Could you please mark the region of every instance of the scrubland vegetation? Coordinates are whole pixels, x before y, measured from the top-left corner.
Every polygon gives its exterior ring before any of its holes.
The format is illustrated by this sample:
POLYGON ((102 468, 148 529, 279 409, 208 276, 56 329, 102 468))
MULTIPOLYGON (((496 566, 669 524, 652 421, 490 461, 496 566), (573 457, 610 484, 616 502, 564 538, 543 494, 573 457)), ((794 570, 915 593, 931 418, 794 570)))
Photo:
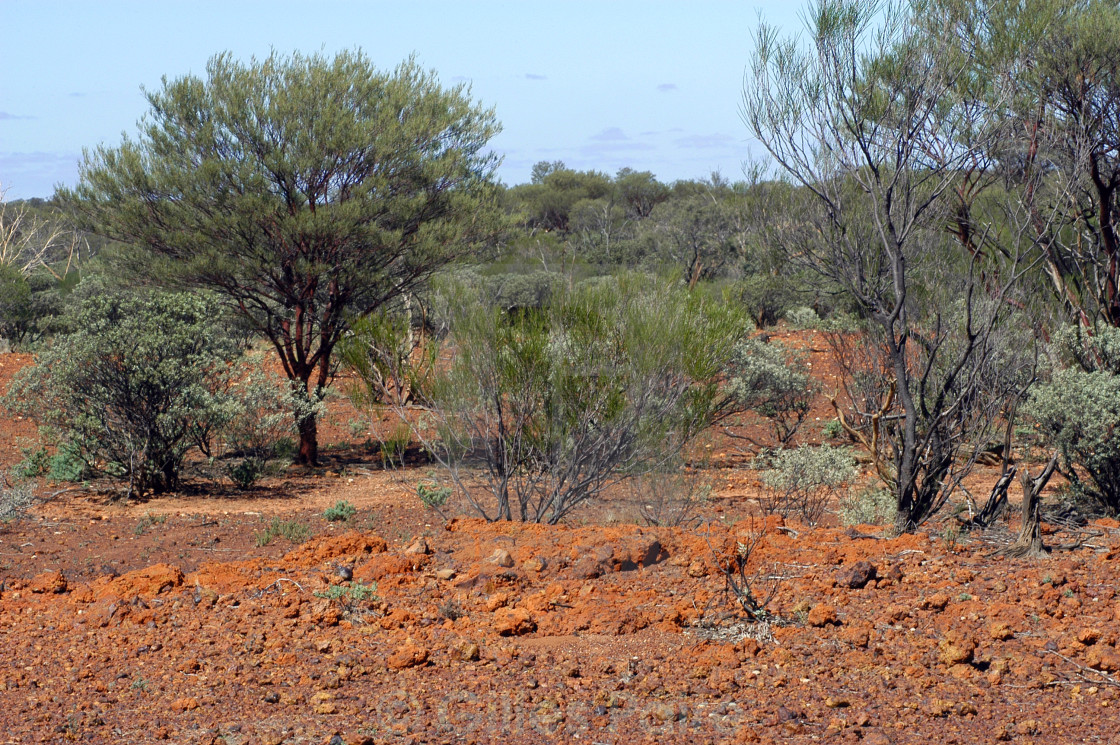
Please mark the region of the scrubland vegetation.
MULTIPOLYGON (((500 184, 489 142, 500 129, 497 113, 410 60, 384 72, 360 52, 211 60, 203 75, 165 78, 135 136, 86 151, 78 184, 46 200, 0 201, 0 339, 27 359, 0 403, 39 429, 17 465, 0 474, 0 521, 20 520, 40 496, 75 489, 125 509, 172 494, 189 501, 252 499, 293 478, 350 477, 319 448, 323 417, 345 397, 364 474, 396 474, 424 529, 398 529, 399 552, 377 537, 378 517, 339 493, 300 520, 272 514, 240 539, 245 551, 301 545, 284 561, 320 574, 258 582, 250 600, 294 623, 415 633, 383 662, 395 676, 429 665, 511 663, 468 640, 443 643, 440 630, 470 635, 484 612, 501 640, 530 634, 702 629, 708 644, 734 637, 735 673, 720 678, 718 661, 688 677, 721 695, 763 683, 754 661, 776 629, 796 628, 865 651, 872 631, 882 643, 859 669, 888 664, 917 680, 921 643, 891 635, 958 605, 963 627, 1001 610, 970 592, 1019 593, 1057 620, 1114 593, 1097 588, 1083 562, 1046 578, 1044 591, 973 579, 979 570, 952 564, 958 599, 917 590, 942 559, 923 558, 934 536, 951 564, 963 535, 998 543, 983 562, 1085 549, 1087 538, 1055 547, 1052 527, 1120 515, 1120 9, 1098 0, 946 0, 885 6, 853 0, 818 0, 807 9, 802 37, 762 24, 747 49, 740 105, 745 130, 761 147, 743 172, 668 183, 629 167, 610 174, 538 162, 527 185, 500 184), (588 618, 602 575, 665 564, 675 583, 640 590, 650 603, 607 630, 588 618), (809 594, 893 588, 905 601, 834 607, 782 594, 787 579, 809 594), (749 474, 749 499, 713 504, 729 474, 749 474), (1019 535, 982 536, 1007 522, 1011 497, 1020 501, 1019 535), (316 581, 311 612, 284 595, 316 581), (418 606, 416 587, 442 601, 435 616, 418 606), (637 509, 620 519, 611 512, 620 495, 637 509), (315 530, 361 531, 316 542, 315 530), (497 547, 488 560, 471 541, 497 547)), ((1091 627, 1038 653, 1062 657, 1085 684, 1120 690, 1116 632, 1091 627)), ((959 681, 1037 673, 1018 657, 990 654, 954 631, 926 650, 959 681)), ((984 632, 997 642, 1046 636, 1038 615, 984 632)), ((206 589, 219 569, 197 572, 193 605, 215 609, 233 596, 206 589)), ((162 582, 148 597, 184 584, 182 572, 161 564, 128 583, 162 582)), ((977 709, 933 699, 931 717, 974 717, 977 709)), ((173 529, 165 514, 145 513, 134 536, 173 529)), ((630 686, 642 670, 633 662, 600 670, 630 686)), ((790 678, 810 687, 832 674, 805 667, 790 678)), ((62 575, 33 583, 35 593, 68 591, 62 575)), ((612 693, 595 699, 598 718, 622 707, 612 693)), ((599 673, 553 665, 568 682, 599 673)), ((835 719, 827 734, 874 725, 835 719)), ((677 709, 649 715, 663 723, 688 719, 677 709)), ((362 666, 348 656, 336 669, 357 677, 362 666)), ((0 696, 22 681, 0 676, 0 696)), ((136 616, 164 612, 131 602, 136 616)), ((853 704, 829 695, 829 711, 853 704)))

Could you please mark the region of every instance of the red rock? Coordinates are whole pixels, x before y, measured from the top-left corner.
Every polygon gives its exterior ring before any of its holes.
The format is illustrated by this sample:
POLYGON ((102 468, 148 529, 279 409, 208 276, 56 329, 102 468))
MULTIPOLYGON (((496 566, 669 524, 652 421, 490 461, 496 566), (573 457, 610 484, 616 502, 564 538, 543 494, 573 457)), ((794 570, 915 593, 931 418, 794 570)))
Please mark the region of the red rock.
POLYGON ((857 562, 852 566, 838 573, 837 578, 837 585, 851 589, 859 589, 864 587, 871 581, 876 579, 877 575, 877 567, 870 562, 861 560, 857 562))
POLYGON ((837 613, 836 608, 827 604, 818 604, 809 611, 807 620, 810 626, 817 627, 822 627, 828 625, 839 625, 840 622, 837 613))
POLYGON ((53 571, 44 573, 36 576, 29 582, 28 589, 33 593, 60 594, 66 592, 68 586, 65 576, 59 571, 53 571))
POLYGON ((107 597, 114 596, 127 599, 135 597, 152 597, 165 590, 180 586, 184 579, 183 573, 179 567, 166 564, 158 564, 128 573, 115 578, 97 594, 101 597, 107 597))
POLYGON ((412 640, 408 640, 403 646, 399 648, 387 658, 386 663, 389 668, 393 670, 399 670, 419 666, 427 663, 429 656, 429 651, 425 648, 416 644, 412 640))
POLYGON ((527 634, 536 630, 536 624, 528 611, 523 608, 517 607, 513 608, 499 608, 494 614, 493 627, 498 634, 504 636, 517 636, 527 634))
POLYGON ((171 710, 177 713, 198 709, 200 705, 196 698, 189 697, 173 700, 170 705, 171 710))

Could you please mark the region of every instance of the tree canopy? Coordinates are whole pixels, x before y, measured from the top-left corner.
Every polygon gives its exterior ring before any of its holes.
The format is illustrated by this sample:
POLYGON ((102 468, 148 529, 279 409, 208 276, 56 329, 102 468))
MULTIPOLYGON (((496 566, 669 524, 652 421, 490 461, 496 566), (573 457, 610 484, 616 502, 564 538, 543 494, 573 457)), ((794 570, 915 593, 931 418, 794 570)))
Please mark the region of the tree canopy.
MULTIPOLYGON (((378 71, 362 52, 346 51, 333 57, 274 54, 242 64, 226 52, 210 59, 204 77, 164 78, 159 89, 145 92, 150 107, 135 138, 86 151, 77 188, 59 194, 87 229, 127 245, 124 265, 159 283, 216 290, 274 345, 289 380, 310 399, 321 395, 332 379, 333 350, 352 320, 382 307, 421 286, 436 271, 494 233, 497 224, 494 173, 499 159, 485 145, 500 130, 493 111, 472 100, 466 87, 441 88, 436 76, 409 59, 391 72, 378 71)), ((316 421, 311 416, 300 424, 300 460, 311 464, 317 460, 316 421)))

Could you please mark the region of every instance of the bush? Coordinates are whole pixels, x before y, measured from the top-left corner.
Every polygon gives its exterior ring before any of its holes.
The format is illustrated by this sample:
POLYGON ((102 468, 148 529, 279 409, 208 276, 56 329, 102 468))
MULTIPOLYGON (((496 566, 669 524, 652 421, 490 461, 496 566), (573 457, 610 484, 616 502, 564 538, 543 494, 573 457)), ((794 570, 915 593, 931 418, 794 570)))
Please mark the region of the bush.
POLYGON ((213 300, 200 294, 145 294, 90 297, 73 310, 66 320, 69 332, 58 337, 39 354, 35 365, 19 371, 4 401, 8 408, 34 417, 60 436, 60 453, 74 456, 88 472, 110 475, 128 481, 130 496, 176 489, 186 452, 207 440, 221 414, 219 395, 228 379, 228 363, 238 352, 235 345, 210 324, 217 311, 213 300))
POLYGON ((779 514, 784 518, 795 514, 808 524, 813 525, 817 523, 831 500, 838 495, 841 488, 849 484, 859 474, 849 449, 823 445, 818 447, 802 446, 795 449, 779 451, 768 458, 769 464, 762 477, 764 488, 760 503, 766 514, 779 514))
POLYGON ((273 463, 291 461, 292 439, 296 432, 296 418, 311 414, 318 415, 321 406, 293 393, 292 385, 278 376, 265 371, 259 358, 254 355, 238 366, 232 374, 228 388, 215 398, 214 436, 220 443, 224 457, 231 459, 226 465, 225 472, 239 489, 249 489, 262 477, 271 472, 273 463))
POLYGON ((32 483, 14 476, 0 472, 0 523, 6 523, 22 517, 27 508, 35 501, 34 487, 32 483))
POLYGON ((729 390, 742 408, 753 410, 770 422, 778 444, 783 447, 791 441, 809 410, 812 398, 818 387, 806 369, 804 356, 791 353, 780 344, 764 342, 758 339, 744 339, 736 345, 728 367, 729 390))
POLYGON ((806 306, 796 306, 786 311, 785 317, 791 326, 798 329, 807 329, 820 328, 822 321, 818 314, 813 308, 806 306))
POLYGON ((866 489, 841 501, 838 513, 841 523, 846 526, 866 524, 873 525, 878 525, 895 522, 897 512, 895 496, 886 489, 880 487, 866 489))
POLYGON ((274 517, 270 524, 262 531, 254 533, 255 544, 259 547, 268 546, 277 536, 285 538, 294 544, 302 543, 310 537, 311 531, 307 525, 294 520, 286 521, 278 517, 274 517))
POLYGON ((323 516, 327 521, 334 522, 344 522, 349 520, 356 513, 356 509, 352 504, 345 500, 340 500, 333 506, 324 511, 323 516))
POLYGON ((747 320, 728 304, 707 302, 696 294, 648 277, 628 275, 557 292, 545 308, 509 314, 477 297, 461 297, 447 305, 460 309, 450 328, 457 355, 449 367, 437 375, 432 386, 432 413, 438 438, 426 443, 436 459, 446 466, 459 490, 484 518, 555 522, 611 486, 676 462, 686 444, 735 402, 720 390, 720 377, 747 320), (493 507, 474 497, 463 468, 479 466, 494 500, 493 507))
POLYGON ((1104 370, 1087 372, 1077 369, 1055 371, 1050 382, 1036 386, 1028 401, 1025 412, 1038 423, 1046 440, 1061 452, 1064 465, 1063 470, 1075 492, 1084 495, 1112 515, 1120 514, 1120 396, 1120 376, 1104 370), (1089 477, 1090 484, 1082 480, 1079 468, 1089 477))

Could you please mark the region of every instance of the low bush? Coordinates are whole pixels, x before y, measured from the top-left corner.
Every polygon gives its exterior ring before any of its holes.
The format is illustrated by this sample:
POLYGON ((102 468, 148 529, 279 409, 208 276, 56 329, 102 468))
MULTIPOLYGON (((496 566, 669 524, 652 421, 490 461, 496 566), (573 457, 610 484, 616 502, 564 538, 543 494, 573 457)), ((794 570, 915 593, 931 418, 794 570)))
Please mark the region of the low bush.
POLYGON ((779 451, 766 457, 767 466, 762 475, 763 488, 760 504, 765 514, 779 514, 784 518, 795 515, 810 526, 816 524, 823 515, 828 505, 859 474, 849 449, 822 445, 818 447, 801 446, 795 449, 779 451))
POLYGON ((1050 382, 1036 386, 1027 403, 1026 414, 1037 422, 1047 442, 1061 452, 1064 473, 1069 480, 1073 491, 1089 499, 1110 515, 1120 515, 1120 375, 1103 370, 1088 372, 1078 369, 1068 369, 1055 372, 1050 382), (1087 482, 1082 478, 1082 474, 1088 476, 1087 482))
POLYGON ((0 472, 0 523, 7 523, 22 517, 25 512, 35 501, 35 491, 33 483, 27 480, 19 478, 11 474, 0 472))
POLYGON ((897 509, 894 495, 884 487, 868 488, 841 500, 838 512, 841 524, 848 526, 866 524, 871 525, 894 524, 896 517, 897 509))
POLYGON ((758 339, 744 339, 735 346, 728 367, 728 390, 742 408, 754 411, 769 421, 778 445, 784 447, 790 443, 803 422, 818 386, 809 374, 804 356, 792 353, 780 344, 764 342, 758 339))
POLYGON ((293 520, 283 520, 279 517, 274 517, 270 524, 262 531, 254 533, 255 544, 259 547, 267 546, 277 537, 282 537, 294 544, 304 543, 311 536, 311 530, 307 525, 293 520))
MULTIPOLYGON (((205 441, 221 416, 218 395, 226 381, 228 362, 239 353, 235 345, 211 324, 217 304, 205 295, 184 293, 93 296, 78 305, 67 317, 68 332, 56 338, 38 354, 36 364, 19 371, 5 398, 6 408, 35 417, 59 437, 60 452, 81 462, 81 470, 127 480, 131 496, 175 489, 186 453, 205 441)), ((72 463, 66 463, 69 478, 78 474, 72 463)))
POLYGON ((556 292, 543 310, 527 309, 511 314, 477 296, 461 297, 447 306, 459 309, 449 328, 456 353, 451 364, 433 377, 430 416, 436 438, 417 428, 429 451, 447 469, 457 489, 484 518, 556 522, 611 486, 676 463, 688 442, 736 403, 722 390, 721 379, 732 349, 749 323, 731 303, 713 302, 680 287, 649 277, 628 274, 556 292), (481 471, 491 498, 476 498, 475 468, 481 471))
POLYGON ((345 500, 340 500, 334 505, 323 512, 323 518, 330 522, 345 522, 351 519, 356 512, 356 508, 352 504, 345 500))

